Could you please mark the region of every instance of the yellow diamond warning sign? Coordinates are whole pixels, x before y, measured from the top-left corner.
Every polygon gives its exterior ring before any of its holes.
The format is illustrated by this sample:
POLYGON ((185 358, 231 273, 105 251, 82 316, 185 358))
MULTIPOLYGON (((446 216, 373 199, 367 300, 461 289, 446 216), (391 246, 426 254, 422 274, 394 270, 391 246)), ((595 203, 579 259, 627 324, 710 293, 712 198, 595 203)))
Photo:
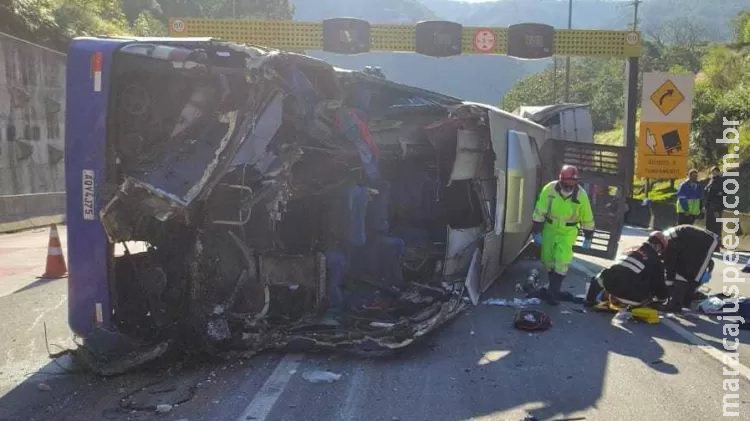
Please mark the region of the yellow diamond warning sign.
POLYGON ((671 80, 667 80, 654 91, 650 97, 651 100, 664 115, 668 115, 684 101, 685 97, 683 94, 671 80))

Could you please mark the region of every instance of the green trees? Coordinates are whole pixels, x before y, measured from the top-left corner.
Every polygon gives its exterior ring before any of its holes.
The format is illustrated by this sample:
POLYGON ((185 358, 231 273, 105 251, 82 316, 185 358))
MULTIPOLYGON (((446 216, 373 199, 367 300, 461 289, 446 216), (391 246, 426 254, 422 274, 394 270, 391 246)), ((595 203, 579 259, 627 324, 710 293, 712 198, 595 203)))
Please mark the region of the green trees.
POLYGON ((0 3, 0 31, 12 34, 28 40, 47 45, 55 49, 64 50, 68 39, 78 36, 115 35, 132 34, 142 36, 157 36, 166 35, 166 24, 169 17, 179 16, 213 18, 278 19, 291 19, 293 12, 290 0, 9 0, 0 3))
POLYGON ((721 138, 725 128, 723 119, 741 122, 740 131, 740 154, 742 162, 750 162, 750 46, 746 45, 750 42, 750 10, 740 13, 733 22, 734 44, 711 46, 702 58, 701 69, 696 81, 696 101, 694 111, 693 133, 694 159, 699 164, 716 164, 727 151, 726 147, 716 143, 716 139, 721 138))
POLYGON ((137 36, 166 36, 168 33, 166 26, 162 21, 155 17, 152 12, 144 10, 140 12, 131 25, 131 32, 137 36))
MULTIPOLYGON (((186 17, 215 18, 260 19, 270 19, 279 20, 292 18, 293 10, 290 0, 155 0, 146 2, 151 5, 152 12, 158 10, 164 18, 181 16, 186 17)), ((143 0, 135 0, 140 3, 143 0)))
POLYGON ((723 45, 717 45, 708 50, 702 62, 702 70, 696 81, 696 99, 694 109, 693 134, 693 158, 696 163, 706 165, 718 162, 727 151, 725 146, 716 143, 716 139, 720 139, 725 128, 723 119, 741 122, 741 155, 746 163, 750 158, 750 47, 731 47, 723 45))
MULTIPOLYGON (((600 131, 612 129, 618 121, 622 119, 624 103, 623 95, 624 71, 622 60, 594 58, 573 59, 571 67, 571 85, 569 103, 590 103, 595 130, 600 131)), ((564 66, 558 66, 556 75, 553 65, 544 71, 530 76, 517 83, 503 98, 501 106, 505 110, 512 111, 521 105, 543 105, 563 102, 565 77, 564 66)))
POLYGON ((129 24, 121 8, 119 1, 103 0, 52 0, 54 20, 60 28, 64 35, 68 37, 82 36, 115 35, 127 34, 129 30, 129 24))
POLYGON ((750 43, 750 10, 746 10, 738 14, 733 23, 733 27, 734 41, 741 44, 746 44, 750 43))

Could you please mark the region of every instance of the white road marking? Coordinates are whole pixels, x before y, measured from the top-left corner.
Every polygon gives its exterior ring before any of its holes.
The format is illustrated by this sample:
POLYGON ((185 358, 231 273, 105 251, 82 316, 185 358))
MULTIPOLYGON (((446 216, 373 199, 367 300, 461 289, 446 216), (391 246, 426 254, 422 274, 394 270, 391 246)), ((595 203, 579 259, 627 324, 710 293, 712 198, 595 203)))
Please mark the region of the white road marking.
POLYGON ((35 319, 31 325, 27 330, 27 333, 32 331, 39 323, 45 316, 54 311, 55 311, 67 303, 67 294, 61 294, 61 298, 57 304, 50 308, 42 309, 42 310, 35 319))
MULTIPOLYGON (((710 345, 706 342, 683 327, 672 319, 666 317, 662 320, 664 325, 668 327, 707 354, 717 360, 724 366, 723 358, 725 353, 710 345)), ((749 368, 742 364, 738 364, 727 367, 730 370, 737 371, 744 377, 750 381, 750 368, 749 368)), ((667 316, 669 317, 676 318, 676 316, 667 316)))
POLYGON ((302 361, 304 356, 296 354, 287 354, 279 363, 273 372, 242 413, 237 419, 237 421, 245 421, 250 420, 259 421, 263 421, 268 417, 276 402, 283 392, 291 378, 302 361))
POLYGON ((369 390, 369 377, 365 375, 365 367, 358 365, 353 371, 350 378, 347 392, 342 404, 340 405, 340 409, 337 420, 348 420, 361 419, 361 409, 364 403, 362 399, 367 400, 367 395, 366 391, 369 390))
MULTIPOLYGON (((686 329, 674 320, 681 320, 675 315, 671 314, 666 316, 662 320, 663 324, 707 354, 724 365, 723 357, 725 353, 713 346, 712 346, 702 339, 686 329)), ((738 372, 747 379, 750 380, 750 369, 741 363, 737 365, 731 366, 728 368, 738 372)), ((575 261, 570 265, 588 276, 592 276, 595 274, 584 265, 577 261, 575 261)))

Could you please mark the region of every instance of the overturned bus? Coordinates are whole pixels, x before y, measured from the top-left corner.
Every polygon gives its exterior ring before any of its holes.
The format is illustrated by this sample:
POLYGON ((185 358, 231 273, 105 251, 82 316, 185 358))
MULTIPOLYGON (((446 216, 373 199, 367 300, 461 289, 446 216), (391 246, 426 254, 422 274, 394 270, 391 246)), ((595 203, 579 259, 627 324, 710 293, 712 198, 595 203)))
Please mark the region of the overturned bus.
POLYGON ((404 348, 453 318, 492 284, 528 243, 535 195, 543 177, 539 152, 547 140, 545 127, 498 109, 391 82, 376 75, 339 69, 308 56, 203 39, 82 38, 73 41, 68 55, 66 161, 70 325, 102 372, 115 373, 178 348, 206 351, 280 349, 379 352, 404 348))

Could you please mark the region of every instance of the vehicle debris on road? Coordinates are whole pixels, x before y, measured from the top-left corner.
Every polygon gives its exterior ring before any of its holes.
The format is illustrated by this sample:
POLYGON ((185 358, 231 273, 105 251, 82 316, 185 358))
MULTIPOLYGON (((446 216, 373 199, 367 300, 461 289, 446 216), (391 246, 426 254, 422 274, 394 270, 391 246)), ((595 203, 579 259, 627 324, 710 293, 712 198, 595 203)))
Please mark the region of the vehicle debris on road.
POLYGON ((538 298, 532 298, 522 299, 518 298, 508 299, 491 298, 484 301, 483 304, 487 305, 500 306, 510 307, 521 308, 534 305, 540 305, 542 301, 538 298))
POLYGON ((516 292, 529 294, 531 292, 539 290, 542 286, 540 278, 540 273, 538 269, 531 269, 527 277, 524 281, 516 283, 516 292))
POLYGON ((302 377, 307 381, 311 383, 332 383, 336 382, 341 379, 342 375, 328 371, 314 370, 303 372, 302 377))
POLYGON ((120 408, 127 410, 144 411, 155 411, 161 413, 168 412, 178 405, 182 404, 191 400, 194 396, 197 385, 194 380, 173 378, 156 382, 140 387, 130 392, 120 399, 120 408))
POLYGON ((698 309, 702 312, 706 314, 716 314, 723 313, 724 301, 718 297, 714 296, 705 299, 698 305, 698 309))
POLYGON ((161 404, 156 406, 156 412, 159 413, 167 413, 172 411, 173 407, 172 405, 166 404, 161 404))
POLYGON ((549 329, 551 326, 551 319, 546 313, 536 310, 519 310, 514 317, 513 324, 515 328, 527 331, 541 331, 549 329))

